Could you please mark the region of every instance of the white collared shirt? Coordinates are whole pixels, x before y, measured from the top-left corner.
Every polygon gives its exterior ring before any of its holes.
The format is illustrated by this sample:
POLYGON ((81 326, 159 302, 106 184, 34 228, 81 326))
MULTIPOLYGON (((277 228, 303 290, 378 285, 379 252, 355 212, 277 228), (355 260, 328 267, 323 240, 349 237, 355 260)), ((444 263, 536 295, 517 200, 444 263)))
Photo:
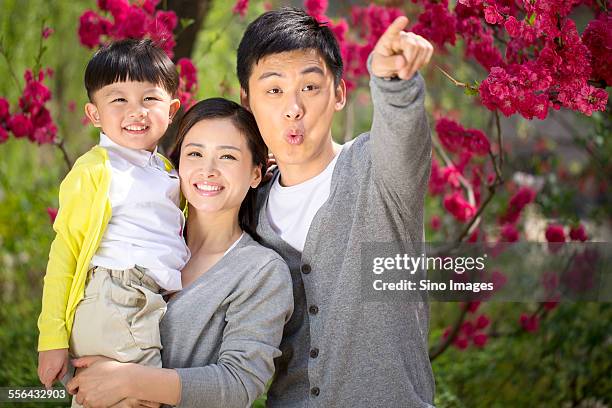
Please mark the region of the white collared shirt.
POLYGON ((107 150, 111 169, 111 178, 109 197, 112 209, 112 215, 98 249, 91 262, 91 266, 98 266, 110 269, 127 269, 138 266, 148 269, 146 273, 167 291, 181 290, 181 271, 191 255, 182 236, 185 219, 180 208, 180 183, 176 170, 166 171, 164 161, 157 155, 157 151, 135 150, 118 145, 101 132, 99 145, 107 150))

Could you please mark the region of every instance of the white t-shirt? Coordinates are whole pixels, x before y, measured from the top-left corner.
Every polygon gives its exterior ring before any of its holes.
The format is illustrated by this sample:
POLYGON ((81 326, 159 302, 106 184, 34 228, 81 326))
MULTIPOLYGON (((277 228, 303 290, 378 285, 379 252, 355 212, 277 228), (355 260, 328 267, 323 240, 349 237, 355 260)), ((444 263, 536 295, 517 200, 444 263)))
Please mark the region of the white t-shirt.
POLYGON ((97 251, 91 261, 91 265, 114 269, 127 269, 138 266, 148 269, 147 274, 164 289, 169 291, 182 289, 181 270, 189 259, 190 253, 181 234, 185 220, 182 212, 179 208, 180 192, 180 183, 176 170, 166 171, 164 162, 155 152, 151 153, 145 150, 135 150, 118 145, 105 135, 101 133, 99 145, 107 149, 111 171, 111 180, 109 192, 112 215, 97 251))
POLYGON ((284 187, 279 184, 279 175, 277 175, 270 190, 267 206, 267 216, 274 231, 286 242, 298 251, 302 252, 311 223, 318 210, 329 197, 333 172, 339 152, 323 171, 315 177, 294 186, 284 187))

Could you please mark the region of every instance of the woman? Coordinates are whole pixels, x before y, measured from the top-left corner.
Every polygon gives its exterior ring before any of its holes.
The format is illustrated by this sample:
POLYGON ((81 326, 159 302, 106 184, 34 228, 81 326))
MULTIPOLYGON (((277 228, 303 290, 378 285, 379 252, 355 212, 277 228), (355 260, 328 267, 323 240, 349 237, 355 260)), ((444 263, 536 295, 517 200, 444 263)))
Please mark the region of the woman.
POLYGON ((217 97, 198 102, 182 118, 171 159, 178 166, 182 192, 188 203, 186 230, 187 243, 192 255, 182 274, 183 289, 170 298, 167 312, 160 325, 163 366, 169 368, 157 368, 118 362, 98 357, 86 357, 75 361, 75 366, 84 368, 68 385, 69 390, 78 390, 77 401, 87 406, 110 406, 121 401, 123 405, 140 400, 180 406, 231 407, 248 407, 260 395, 274 371, 273 359, 281 354, 278 349, 284 325, 289 319, 293 310, 292 285, 288 268, 280 256, 255 242, 255 191, 266 169, 267 151, 252 115, 238 104, 217 97))

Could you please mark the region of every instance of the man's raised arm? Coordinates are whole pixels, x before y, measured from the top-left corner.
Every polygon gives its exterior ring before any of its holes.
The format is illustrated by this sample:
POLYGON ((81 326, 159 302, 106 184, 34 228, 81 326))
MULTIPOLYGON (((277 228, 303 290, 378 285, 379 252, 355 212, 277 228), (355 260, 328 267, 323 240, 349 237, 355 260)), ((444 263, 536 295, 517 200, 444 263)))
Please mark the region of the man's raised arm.
POLYGON ((402 31, 408 23, 408 19, 403 16, 397 18, 387 29, 378 42, 368 60, 368 66, 371 76, 370 84, 374 109, 371 134, 373 169, 376 179, 381 183, 384 190, 390 192, 397 201, 405 210, 412 211, 412 204, 421 205, 427 187, 431 162, 431 139, 424 106, 424 81, 417 71, 428 63, 433 53, 433 46, 422 37, 415 34, 402 31))

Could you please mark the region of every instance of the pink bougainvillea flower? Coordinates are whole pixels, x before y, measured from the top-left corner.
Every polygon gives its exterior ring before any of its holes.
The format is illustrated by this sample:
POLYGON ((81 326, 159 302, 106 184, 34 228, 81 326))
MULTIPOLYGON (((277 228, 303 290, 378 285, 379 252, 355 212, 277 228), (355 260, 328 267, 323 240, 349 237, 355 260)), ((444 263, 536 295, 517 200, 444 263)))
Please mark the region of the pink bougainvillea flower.
POLYGON ((54 31, 52 28, 48 27, 44 27, 41 34, 44 39, 48 39, 54 32, 54 31))
POLYGON ((583 242, 588 240, 588 236, 586 232, 585 228, 583 224, 579 224, 576 226, 571 227, 569 234, 570 238, 575 241, 581 241, 583 242))
POLYGON ((49 216, 51 223, 53 224, 56 218, 58 213, 58 209, 56 208, 48 207, 46 210, 49 216))
POLYGON ((89 48, 93 48, 99 46, 101 42, 101 36, 109 33, 112 26, 112 23, 108 20, 100 16, 91 10, 87 10, 80 16, 78 34, 81 44, 89 48))
POLYGON ((519 320, 521 326, 525 331, 530 332, 534 332, 538 330, 539 328, 539 317, 536 315, 528 315, 524 313, 522 313, 519 320))
POLYGON ((468 345, 469 347, 469 342, 467 338, 463 337, 457 337, 454 341, 453 343, 458 349, 463 350, 467 349, 468 345))
POLYGON ((433 215, 431 218, 430 223, 431 227, 434 231, 438 231, 440 229, 441 225, 441 218, 437 215, 433 215))
POLYGON ((500 234, 500 241, 507 242, 517 242, 519 239, 519 232, 514 224, 508 223, 503 225, 500 234))
POLYGON ((465 222, 473 217, 476 211, 475 207, 471 205, 468 201, 464 199, 461 192, 456 191, 445 196, 443 202, 444 208, 448 211, 458 220, 462 222, 465 222))
POLYGON ((7 123, 8 127, 16 138, 28 137, 33 131, 33 126, 31 120, 27 116, 22 113, 18 113, 9 118, 7 123))
POLYGON ((490 319, 485 315, 483 314, 479 316, 476 321, 476 329, 481 330, 487 327, 490 323, 490 319))
POLYGON ((327 19, 324 17, 328 7, 328 0, 304 0, 304 6, 307 13, 316 19, 320 22, 327 19))
POLYGON ((545 231, 545 236, 548 242, 556 243, 559 242, 565 242, 566 239, 563 226, 559 224, 549 224, 545 231))
POLYGON ((235 4, 232 9, 233 14, 239 14, 243 18, 246 14, 248 10, 249 0, 237 0, 235 4))
POLYGON ((474 345, 479 348, 483 348, 487 344, 488 338, 487 334, 483 333, 477 333, 473 336, 472 340, 474 345))
POLYGON ((6 129, 2 126, 0 126, 0 143, 3 143, 7 141, 8 139, 8 133, 6 129))
POLYGON ((612 86, 612 15, 606 13, 602 13, 599 17, 590 21, 582 35, 583 43, 590 49, 593 71, 591 75, 597 79, 602 79, 606 82, 607 86, 612 86))
POLYGON ((451 152, 458 153, 465 151, 478 155, 484 155, 488 153, 490 146, 488 139, 483 132, 477 129, 466 129, 454 120, 442 117, 436 122, 436 131, 441 142, 444 147, 451 152))
POLYGON ((9 110, 10 110, 9 101, 4 98, 0 97, 0 122, 6 121, 10 115, 9 110))

